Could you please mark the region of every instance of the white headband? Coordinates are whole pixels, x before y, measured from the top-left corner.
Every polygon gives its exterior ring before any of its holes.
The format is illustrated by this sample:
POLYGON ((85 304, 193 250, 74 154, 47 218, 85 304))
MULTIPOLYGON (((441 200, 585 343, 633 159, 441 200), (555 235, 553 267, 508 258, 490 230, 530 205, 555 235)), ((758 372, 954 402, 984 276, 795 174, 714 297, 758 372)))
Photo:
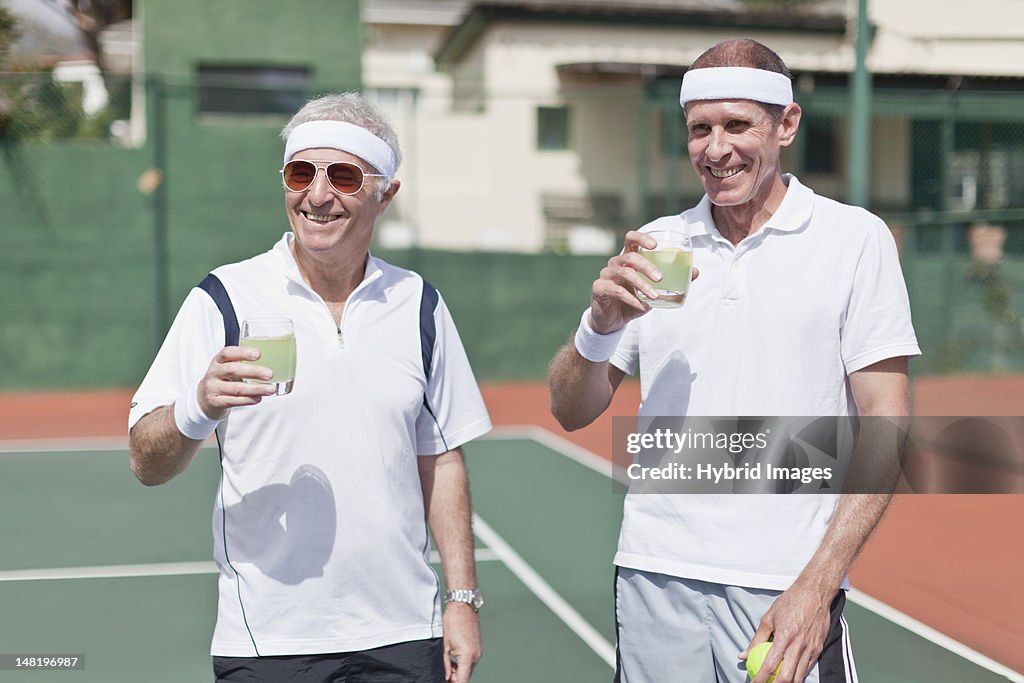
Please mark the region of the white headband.
POLYGON ((680 104, 685 107, 688 102, 699 100, 721 100, 744 99, 768 104, 787 105, 793 102, 792 82, 783 74, 760 69, 741 67, 714 67, 688 70, 684 75, 680 93, 680 104))
POLYGON ((304 149, 323 148, 335 149, 349 153, 359 157, 376 168, 380 173, 390 178, 394 177, 398 164, 395 153, 389 145, 380 138, 363 128, 350 123, 331 120, 318 120, 303 123, 294 128, 288 136, 284 156, 284 163, 288 162, 295 153, 304 149))

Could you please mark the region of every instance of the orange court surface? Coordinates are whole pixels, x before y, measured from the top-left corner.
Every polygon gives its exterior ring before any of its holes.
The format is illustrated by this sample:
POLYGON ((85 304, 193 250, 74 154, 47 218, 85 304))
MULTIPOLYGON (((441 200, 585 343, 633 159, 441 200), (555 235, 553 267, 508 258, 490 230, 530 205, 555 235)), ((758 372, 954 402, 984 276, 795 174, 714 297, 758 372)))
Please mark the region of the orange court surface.
MULTIPOLYGON (((887 515, 863 551, 850 577, 855 588, 1012 669, 1024 673, 1024 594, 1019 575, 1024 559, 1020 522, 1024 517, 1024 495, 928 495, 898 495, 887 515)), ((71 393, 0 394, 0 439, 7 442, 125 440, 130 389, 71 393)), ((541 383, 485 384, 483 393, 496 426, 536 425, 610 460, 612 437, 611 416, 634 416, 639 400, 639 384, 624 382, 608 411, 596 424, 574 433, 565 433, 549 414, 547 390, 541 383)), ((1024 416, 1024 376, 983 377, 957 376, 916 379, 913 387, 914 415, 1001 416, 1024 416)))

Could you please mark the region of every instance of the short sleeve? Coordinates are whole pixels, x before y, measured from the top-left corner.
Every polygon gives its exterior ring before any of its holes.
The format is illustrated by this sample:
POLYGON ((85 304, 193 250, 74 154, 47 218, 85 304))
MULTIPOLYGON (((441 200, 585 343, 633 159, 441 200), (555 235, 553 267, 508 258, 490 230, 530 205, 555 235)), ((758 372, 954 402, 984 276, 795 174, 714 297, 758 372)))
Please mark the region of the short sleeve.
POLYGON ((848 374, 885 359, 903 356, 917 356, 921 353, 912 324, 908 293, 901 269, 895 242, 886 225, 878 219, 866 239, 855 272, 853 285, 841 332, 841 355, 848 374))
POLYGON ((193 288, 183 303, 143 381, 132 399, 128 423, 129 431, 142 417, 160 407, 173 404, 182 393, 196 384, 206 372, 214 356, 224 345, 224 327, 220 312, 211 298, 204 290, 193 288))
POLYGON ((417 455, 437 455, 451 450, 490 431, 491 421, 457 330, 443 299, 439 296, 434 312, 436 331, 431 372, 427 380, 423 406, 416 422, 417 455))
POLYGON ((634 375, 638 368, 638 351, 639 347, 638 340, 638 318, 628 323, 625 330, 610 360, 611 364, 628 375, 634 375))

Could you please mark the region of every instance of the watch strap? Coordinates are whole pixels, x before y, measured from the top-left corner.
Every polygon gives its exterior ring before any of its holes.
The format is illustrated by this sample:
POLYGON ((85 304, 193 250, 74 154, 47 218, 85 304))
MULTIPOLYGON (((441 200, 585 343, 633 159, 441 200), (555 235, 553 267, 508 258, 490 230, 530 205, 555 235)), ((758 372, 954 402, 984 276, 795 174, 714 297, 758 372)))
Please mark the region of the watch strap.
POLYGON ((460 589, 450 590, 445 593, 445 603, 457 602, 468 604, 477 612, 484 602, 479 588, 473 589, 460 589))

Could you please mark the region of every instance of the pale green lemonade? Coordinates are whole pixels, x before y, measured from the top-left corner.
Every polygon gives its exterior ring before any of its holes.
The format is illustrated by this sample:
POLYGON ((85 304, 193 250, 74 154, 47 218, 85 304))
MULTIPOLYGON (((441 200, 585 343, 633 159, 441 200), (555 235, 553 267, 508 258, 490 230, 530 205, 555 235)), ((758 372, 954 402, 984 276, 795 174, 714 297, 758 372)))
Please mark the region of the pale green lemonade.
POLYGON ((685 300, 691 280, 692 252, 676 247, 668 247, 651 251, 640 251, 641 255, 654 265, 661 271, 663 278, 660 282, 654 282, 642 275, 655 289, 659 295, 657 299, 652 301, 641 294, 641 298, 651 306, 657 308, 673 308, 681 306, 685 300))
POLYGON ((269 368, 274 372, 271 380, 245 380, 255 382, 280 384, 290 382, 294 379, 296 366, 296 347, 294 335, 272 337, 250 337, 241 339, 241 345, 258 349, 261 355, 260 359, 256 361, 244 361, 269 368))

